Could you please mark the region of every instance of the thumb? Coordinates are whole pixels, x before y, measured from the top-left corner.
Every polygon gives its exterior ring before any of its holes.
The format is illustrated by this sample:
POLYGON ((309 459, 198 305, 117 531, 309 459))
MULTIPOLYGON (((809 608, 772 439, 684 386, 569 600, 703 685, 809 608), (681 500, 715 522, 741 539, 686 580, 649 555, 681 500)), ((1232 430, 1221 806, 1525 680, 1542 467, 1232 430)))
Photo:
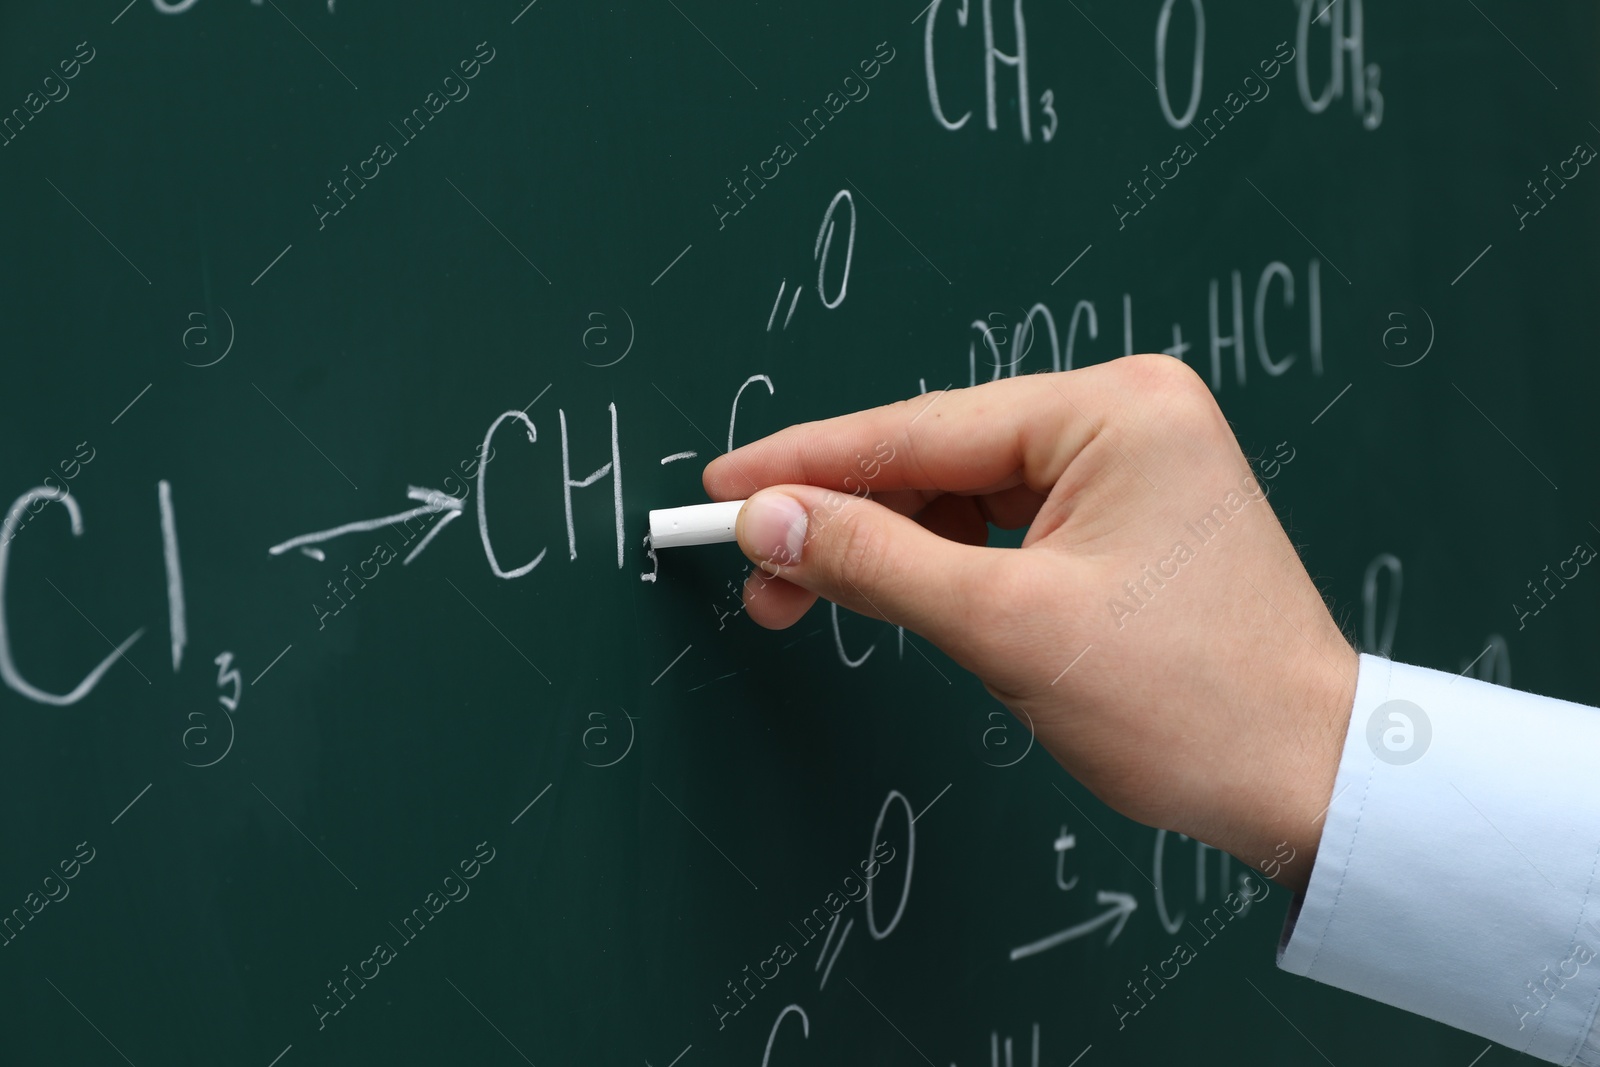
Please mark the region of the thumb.
POLYGON ((859 613, 904 626, 928 638, 953 655, 968 643, 962 635, 972 630, 985 604, 993 604, 989 578, 1003 552, 948 540, 874 501, 814 486, 788 485, 763 489, 749 498, 737 516, 735 534, 742 550, 768 578, 780 578, 859 613))

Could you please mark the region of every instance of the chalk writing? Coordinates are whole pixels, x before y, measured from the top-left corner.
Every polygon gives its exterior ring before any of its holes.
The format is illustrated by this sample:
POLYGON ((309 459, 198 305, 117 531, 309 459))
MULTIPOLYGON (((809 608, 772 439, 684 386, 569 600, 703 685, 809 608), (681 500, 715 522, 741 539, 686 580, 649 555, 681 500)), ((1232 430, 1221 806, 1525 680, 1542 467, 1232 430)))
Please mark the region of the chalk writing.
POLYGON ((83 532, 82 514, 77 501, 63 490, 40 486, 30 489, 13 502, 5 517, 3 536, 0 540, 0 677, 15 692, 39 703, 55 706, 71 706, 90 693, 104 675, 144 633, 143 626, 117 645, 69 691, 63 694, 50 693, 31 684, 22 675, 15 662, 10 642, 5 588, 12 541, 25 510, 35 501, 56 501, 67 509, 72 537, 81 537, 83 532))
MULTIPOLYGON (((1221 278, 1209 279, 1207 293, 1207 348, 1210 387, 1220 393, 1229 380, 1241 389, 1249 380, 1250 348, 1253 339, 1256 362, 1269 379, 1281 377, 1300 361, 1300 351, 1281 348, 1282 338, 1270 327, 1283 316, 1271 306, 1278 303, 1284 313, 1305 307, 1307 367, 1314 378, 1324 374, 1321 260, 1313 259, 1307 264, 1304 303, 1298 302, 1294 271, 1280 260, 1263 266, 1254 284, 1253 334, 1247 329, 1244 271, 1229 271, 1226 311, 1221 278), (1281 291, 1276 301, 1272 298, 1274 287, 1281 291)), ((1099 351, 1086 361, 1077 357, 1079 342, 1100 340, 1099 306, 1092 300, 1078 300, 1064 331, 1058 329, 1056 315, 1043 303, 1034 304, 1016 326, 1012 342, 1017 355, 1002 360, 1003 333, 985 319, 973 320, 969 329, 978 333, 979 338, 969 338, 968 385, 1022 373, 1024 361, 1033 349, 1036 335, 1049 338, 1050 370, 1057 371, 1141 351, 1161 351, 1187 362, 1202 363, 1189 358, 1194 345, 1186 340, 1180 323, 1171 323, 1172 344, 1166 348, 1136 347, 1133 294, 1122 294, 1122 351, 1099 351), (987 349, 993 366, 987 378, 979 374, 976 347, 980 339, 987 349)))
MULTIPOLYGON (((1297 55, 1286 41, 1279 43, 1273 58, 1259 61, 1260 78, 1253 73, 1242 78, 1239 91, 1229 91, 1220 103, 1193 128, 1198 135, 1199 145, 1189 138, 1175 145, 1170 156, 1158 162, 1154 174, 1147 163, 1142 169, 1143 177, 1129 180, 1125 183, 1130 195, 1112 202, 1112 206, 1121 230, 1126 229, 1128 218, 1137 216, 1155 200, 1157 192, 1179 178, 1186 167, 1199 157, 1200 151, 1214 142, 1228 126, 1251 104, 1265 101, 1271 94, 1271 82, 1297 55)), ((1197 52, 1195 76, 1196 85, 1187 110, 1181 118, 1175 117, 1167 106, 1162 92, 1163 110, 1170 124, 1177 128, 1190 128, 1200 104, 1199 90, 1200 66, 1197 52)), ((1201 14, 1198 45, 1204 47, 1204 20, 1201 14)), ((1163 10, 1162 35, 1165 31, 1165 16, 1173 1, 1169 0, 1163 10)), ((1163 70, 1161 50, 1158 45, 1158 71, 1163 70)), ((1194 0, 1195 6, 1199 10, 1199 0, 1194 0)))
POLYGON ((1313 95, 1311 87, 1311 63, 1303 63, 1296 70, 1301 101, 1311 114, 1322 114, 1334 101, 1344 98, 1348 87, 1353 108, 1367 130, 1376 130, 1383 123, 1384 99, 1380 90, 1381 70, 1377 65, 1365 63, 1365 45, 1363 0, 1300 0, 1296 42, 1300 52, 1308 51, 1312 22, 1328 27, 1331 68, 1328 81, 1320 94, 1313 95))
MULTIPOLYGON (((998 100, 1002 94, 997 82, 997 64, 1012 68, 1016 74, 1017 117, 1023 142, 1031 143, 1033 122, 1032 110, 1033 100, 1030 94, 1027 29, 1022 0, 1014 0, 1010 27, 1015 39, 1015 52, 1004 52, 996 44, 995 19, 992 0, 982 0, 981 6, 984 98, 986 128, 992 131, 998 129, 998 100)), ((934 120, 946 130, 957 131, 963 128, 971 117, 970 108, 955 119, 949 116, 942 101, 936 62, 936 37, 943 0, 934 0, 924 12, 924 62, 928 100, 934 120)), ((1047 142, 1054 138, 1059 121, 1054 108, 1054 93, 1046 89, 1037 102, 1047 121, 1042 137, 1047 142)), ((962 0, 954 13, 957 28, 968 27, 970 0, 962 0)))

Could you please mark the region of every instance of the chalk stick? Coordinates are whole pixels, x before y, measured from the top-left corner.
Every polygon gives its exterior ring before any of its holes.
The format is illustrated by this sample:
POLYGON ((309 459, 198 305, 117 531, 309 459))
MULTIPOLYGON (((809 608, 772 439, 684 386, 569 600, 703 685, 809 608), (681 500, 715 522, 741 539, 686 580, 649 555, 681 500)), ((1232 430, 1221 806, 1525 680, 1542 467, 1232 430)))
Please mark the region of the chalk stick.
POLYGON ((650 510, 649 515, 652 548, 678 547, 729 542, 736 540, 734 531, 736 518, 745 500, 731 501, 664 509, 650 510))

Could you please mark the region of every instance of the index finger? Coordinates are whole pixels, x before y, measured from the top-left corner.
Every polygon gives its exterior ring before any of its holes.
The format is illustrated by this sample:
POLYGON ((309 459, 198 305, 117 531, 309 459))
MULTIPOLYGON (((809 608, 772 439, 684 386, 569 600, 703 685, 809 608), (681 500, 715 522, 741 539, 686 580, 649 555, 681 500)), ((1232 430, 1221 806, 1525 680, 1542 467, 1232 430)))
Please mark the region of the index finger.
POLYGON ((847 415, 794 425, 714 459, 702 474, 706 492, 715 500, 739 499, 774 484, 806 484, 843 491, 979 493, 1022 483, 1047 495, 1065 468, 1097 432, 1085 411, 1104 408, 1095 395, 1101 387, 1094 368, 1005 379, 967 388, 944 390, 847 415))

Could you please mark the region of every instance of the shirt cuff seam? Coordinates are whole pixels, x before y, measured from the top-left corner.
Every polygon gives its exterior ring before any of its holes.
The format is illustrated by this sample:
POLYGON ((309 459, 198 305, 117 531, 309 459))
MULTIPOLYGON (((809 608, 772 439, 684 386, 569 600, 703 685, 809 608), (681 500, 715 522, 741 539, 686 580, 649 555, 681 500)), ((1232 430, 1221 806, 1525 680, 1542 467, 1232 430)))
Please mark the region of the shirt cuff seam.
MULTIPOLYGON (((1340 880, 1327 913, 1327 918, 1319 935, 1315 952, 1304 973, 1307 978, 1315 978, 1315 967, 1327 939, 1327 934, 1337 910, 1337 906, 1348 875, 1375 771, 1373 763, 1369 760, 1367 777, 1360 804, 1340 869, 1340 880)), ((1385 676, 1378 707, 1387 698, 1392 686, 1393 661, 1385 657, 1385 676)), ((1353 733, 1358 725, 1352 720, 1348 729, 1353 733)), ((1352 718, 1360 710, 1352 706, 1352 718)))
MULTIPOLYGON (((1573 1044, 1566 1057, 1566 1063, 1576 1063, 1580 1052, 1585 1051, 1586 1044, 1592 1051, 1600 1042, 1600 1036, 1595 1033, 1597 1011, 1600 1011, 1600 988, 1596 988, 1595 1001, 1591 1005, 1584 1024, 1575 1035, 1573 1044)), ((1583 901, 1580 905, 1578 917, 1569 941, 1576 942, 1583 924, 1583 915, 1594 892, 1596 871, 1600 869, 1600 847, 1597 847, 1595 860, 1592 866, 1583 901)))

